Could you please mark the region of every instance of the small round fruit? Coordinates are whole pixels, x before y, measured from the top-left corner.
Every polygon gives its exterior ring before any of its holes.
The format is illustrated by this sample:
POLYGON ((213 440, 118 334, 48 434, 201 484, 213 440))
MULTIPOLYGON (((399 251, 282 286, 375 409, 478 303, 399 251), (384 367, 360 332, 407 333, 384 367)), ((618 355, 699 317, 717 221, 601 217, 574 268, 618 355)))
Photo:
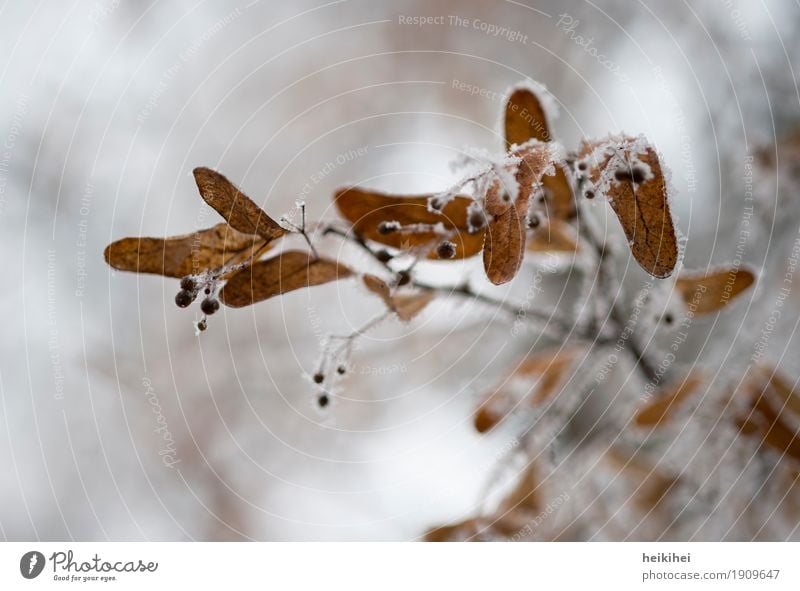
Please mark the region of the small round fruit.
POLYGON ((441 259, 451 259, 455 257, 456 253, 456 248, 452 241, 443 241, 438 245, 437 250, 437 256, 441 259))
POLYGON ((326 394, 320 394, 317 399, 317 402, 320 408, 324 408, 328 406, 330 402, 329 396, 326 394))
POLYGON ((186 290, 181 290, 176 294, 175 298, 175 302, 178 307, 185 308, 189 306, 193 302, 194 298, 193 294, 186 290))
POLYGON ((313 377, 313 381, 317 384, 321 384, 324 380, 324 375, 320 372, 316 372, 313 377))
POLYGON ((201 303, 201 309, 203 313, 207 315, 211 315, 215 313, 219 309, 220 305, 218 300, 214 298, 206 297, 201 303))
POLYGON ((189 276, 181 278, 180 286, 182 290, 193 292, 196 288, 196 283, 194 279, 189 276))

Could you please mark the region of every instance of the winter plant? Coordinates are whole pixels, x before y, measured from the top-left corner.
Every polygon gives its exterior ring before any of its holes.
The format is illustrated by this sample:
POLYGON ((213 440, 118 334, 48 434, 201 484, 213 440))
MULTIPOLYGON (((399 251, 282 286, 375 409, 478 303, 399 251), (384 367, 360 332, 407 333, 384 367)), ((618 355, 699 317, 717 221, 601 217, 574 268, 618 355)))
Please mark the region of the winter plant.
POLYGON ((104 252, 107 263, 119 270, 158 274, 181 280, 175 303, 185 309, 199 299, 202 315, 195 328, 202 333, 221 305, 239 309, 294 290, 354 278, 385 304, 385 312, 350 334, 328 337, 313 379, 320 408, 329 406, 333 384, 345 377, 356 339, 391 316, 410 323, 436 297, 468 298, 501 311, 514 326, 523 323, 552 346, 533 346, 477 404, 473 424, 480 434, 511 425, 514 448, 501 458, 479 515, 428 531, 429 540, 691 538, 702 515, 726 512, 725 528, 739 527, 742 536, 781 537, 800 512, 796 493, 800 445, 795 426, 800 415, 800 396, 770 364, 758 363, 737 383, 715 383, 712 368, 697 370, 695 360, 679 360, 680 347, 695 316, 716 314, 755 282, 754 272, 737 264, 696 272, 681 269, 682 244, 669 209, 673 193, 663 158, 645 137, 622 134, 583 140, 576 150, 567 151, 551 135, 554 101, 541 85, 526 82, 511 89, 505 101, 503 154, 469 150, 456 164, 464 177, 446 191, 418 196, 392 195, 356 186, 339 189, 333 199, 341 219, 307 224, 305 203, 299 203, 294 220, 274 219, 218 172, 203 167, 193 170, 200 196, 226 220, 206 230, 171 238, 124 238, 109 245, 104 252), (439 286, 418 279, 416 270, 431 261, 454 261, 480 255, 490 284, 510 283, 524 266, 556 260, 569 294, 552 305, 536 302, 520 305, 469 282, 439 286), (329 257, 322 247, 333 236, 356 246, 369 256, 369 269, 329 257), (631 256, 647 274, 637 290, 629 287, 631 256), (280 249, 283 236, 300 235, 306 248, 280 249), (614 399, 592 415, 604 383, 614 399), (761 477, 729 483, 725 475, 755 472, 761 477), (613 212, 621 228, 603 226, 606 211, 613 212), (624 498, 622 506, 610 503, 611 498, 624 498))

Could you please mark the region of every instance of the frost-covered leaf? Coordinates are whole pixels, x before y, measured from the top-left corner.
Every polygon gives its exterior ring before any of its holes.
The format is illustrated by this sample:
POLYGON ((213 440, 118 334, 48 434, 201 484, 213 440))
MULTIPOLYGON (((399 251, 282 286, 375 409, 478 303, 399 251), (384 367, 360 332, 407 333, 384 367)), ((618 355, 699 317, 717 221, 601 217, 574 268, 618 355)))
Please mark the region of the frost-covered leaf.
POLYGON ((547 401, 563 384, 568 375, 568 371, 573 365, 582 349, 572 348, 548 351, 525 358, 514 367, 510 375, 502 384, 487 395, 476 411, 474 422, 476 429, 482 433, 492 428, 520 405, 520 397, 514 395, 513 386, 522 383, 524 391, 522 398, 529 407, 535 407, 547 401))
MULTIPOLYGON (((533 139, 543 142, 550 142, 554 139, 551 129, 549 111, 554 110, 554 99, 544 88, 534 84, 524 83, 512 88, 508 95, 505 112, 504 129, 507 149, 521 145, 533 139)), ((555 174, 545 176, 542 181, 548 208, 548 214, 551 219, 571 219, 576 213, 571 174, 563 164, 558 164, 555 169, 555 174)))
POLYGON ((747 436, 758 438, 763 445, 800 463, 800 431, 798 433, 800 396, 778 372, 776 368, 765 365, 759 365, 751 368, 749 376, 743 383, 738 393, 746 402, 748 411, 736 417, 736 422, 742 433, 747 436))
POLYGON ((234 274, 228 281, 220 293, 220 300, 227 306, 236 308, 245 306, 298 289, 327 283, 353 275, 350 269, 338 262, 322 258, 316 258, 309 253, 302 251, 286 251, 275 257, 254 264, 234 274))
POLYGON ((213 227, 190 234, 166 238, 135 237, 125 238, 114 242, 107 246, 104 252, 105 261, 116 269, 141 273, 149 273, 179 278, 244 260, 264 244, 264 240, 258 236, 239 232, 224 222, 213 227))
POLYGON ((260 235, 264 240, 272 241, 288 232, 271 218, 247 196, 238 189, 223 175, 208 168, 200 167, 193 170, 197 186, 204 201, 221 215, 232 227, 241 232, 260 235))
POLYGON ((722 268, 709 273, 681 273, 676 282, 676 287, 688 309, 699 315, 711 313, 721 309, 737 296, 753 284, 755 277, 750 270, 738 267, 722 268))
POLYGON ((544 88, 537 88, 527 82, 512 88, 509 93, 506 102, 504 125, 505 137, 507 148, 517 145, 521 145, 531 139, 548 142, 552 139, 549 120, 543 98, 551 99, 544 88))
POLYGON ((634 257, 644 270, 654 277, 663 278, 672 274, 678 259, 678 243, 669 206, 668 185, 658 154, 643 138, 620 136, 598 141, 584 141, 577 167, 585 169, 596 192, 606 197, 622 225, 634 257))
POLYGON ((623 475, 629 484, 630 492, 633 500, 640 510, 648 513, 659 510, 670 495, 681 482, 679 477, 666 473, 663 469, 633 450, 624 448, 620 445, 614 445, 605 453, 605 458, 619 473, 623 475))
POLYGON ((654 396, 656 398, 637 411, 633 421, 639 426, 655 428, 660 426, 679 410, 683 402, 705 382, 698 373, 691 373, 683 379, 679 379, 663 388, 654 396))
POLYGON ((520 188, 519 195, 516 201, 506 202, 502 197, 502 188, 498 181, 493 185, 486 197, 486 211, 493 216, 487 227, 483 256, 484 268, 487 276, 492 283, 499 285, 512 280, 520 269, 524 257, 528 219, 528 208, 532 192, 539 183, 543 175, 552 164, 550 147, 546 144, 535 142, 521 148, 518 153, 520 161, 517 167, 516 177, 520 188))
MULTIPOLYGON (((405 250, 416 247, 428 247, 432 250, 444 237, 434 229, 440 224, 446 234, 453 234, 447 238, 456 246, 455 259, 473 256, 479 252, 483 245, 483 229, 470 233, 468 208, 474 201, 469 197, 457 196, 445 204, 440 212, 429 211, 428 204, 431 195, 409 196, 391 195, 376 191, 354 187, 341 189, 335 194, 335 204, 340 212, 353 226, 356 233, 365 238, 396 248, 405 250), (386 233, 381 231, 381 224, 396 222, 400 229, 386 233)), ((437 258, 436 252, 432 251, 429 258, 437 258)))

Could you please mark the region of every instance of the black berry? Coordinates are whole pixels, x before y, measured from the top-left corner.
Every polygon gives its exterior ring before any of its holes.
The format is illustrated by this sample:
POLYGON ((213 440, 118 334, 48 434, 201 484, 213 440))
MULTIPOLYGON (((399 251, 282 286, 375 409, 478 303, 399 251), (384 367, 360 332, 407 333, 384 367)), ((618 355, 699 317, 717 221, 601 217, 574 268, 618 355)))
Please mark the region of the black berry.
POLYGON ((185 290, 181 290, 176 294, 175 298, 175 302, 178 307, 185 308, 189 306, 194 300, 194 295, 190 292, 185 290))
POLYGON ((452 259, 456 254, 456 247, 452 242, 448 241, 444 241, 438 245, 437 250, 437 256, 442 259, 452 259))
POLYGON ((664 322, 669 325, 673 323, 674 319, 672 314, 670 313, 666 313, 663 318, 664 322))
POLYGON ((342 365, 341 365, 337 367, 337 373, 340 375, 344 375, 346 372, 346 367, 342 365))
POLYGON ((379 234, 386 235, 394 232, 399 229, 399 224, 396 222, 388 222, 384 221, 379 224, 377 229, 379 234))
POLYGON ((529 219, 528 222, 529 227, 533 229, 537 228, 540 224, 540 219, 538 215, 532 214, 529 219))
POLYGON ((219 309, 220 305, 218 300, 214 298, 206 297, 201 303, 201 309, 205 315, 211 315, 215 313, 219 309))
POLYGON ((378 261, 385 263, 389 262, 393 257, 387 250, 383 249, 376 252, 375 255, 378 261))
POLYGON ((472 211, 469 216, 468 223, 470 227, 476 230, 480 230, 485 226, 486 222, 486 218, 482 211, 472 211))
POLYGON ((207 328, 207 322, 205 318, 203 318, 197 323, 197 327, 198 331, 202 332, 206 330, 207 328))
POLYGON ((196 288, 196 284, 195 280, 188 276, 181 278, 180 286, 182 290, 193 292, 196 288))
POLYGON ((403 270, 398 273, 398 277, 397 284, 399 286, 403 286, 408 284, 411 280, 411 275, 409 271, 403 270))
POLYGON ((320 372, 316 372, 313 377, 313 381, 318 384, 322 383, 324 379, 324 375, 320 372))
POLYGON ((631 171, 631 176, 634 183, 639 184, 643 183, 646 179, 646 173, 645 169, 639 166, 634 166, 631 171))
POLYGON ((592 190, 587 190, 585 193, 585 197, 588 199, 594 199, 595 195, 594 191, 592 190))
POLYGON ((320 408, 324 408, 328 406, 329 402, 330 402, 329 397, 327 394, 320 394, 317 399, 317 402, 320 408))

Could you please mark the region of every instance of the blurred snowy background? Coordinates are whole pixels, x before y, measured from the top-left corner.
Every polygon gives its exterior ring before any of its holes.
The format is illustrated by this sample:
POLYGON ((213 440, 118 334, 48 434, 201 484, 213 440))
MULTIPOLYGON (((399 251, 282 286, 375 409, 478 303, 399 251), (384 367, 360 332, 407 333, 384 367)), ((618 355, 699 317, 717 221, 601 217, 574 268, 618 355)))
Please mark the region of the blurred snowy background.
MULTIPOLYGON (((307 377, 318 360, 320 336, 359 326, 381 308, 354 280, 302 291, 246 309, 224 311, 201 338, 194 337, 192 313, 175 308, 176 281, 111 272, 101 257, 106 243, 126 235, 176 235, 218 223, 217 215, 202 207, 190 171, 201 164, 221 171, 275 216, 291 211, 298 196, 307 199, 310 218, 331 218, 330 195, 341 184, 355 183, 404 192, 440 190, 456 179, 448 165, 466 144, 500 150, 498 127, 502 91, 528 76, 545 84, 559 101, 558 137, 570 148, 583 136, 622 130, 646 134, 670 163, 678 196, 672 208, 687 239, 686 265, 700 268, 734 259, 746 179, 746 156, 786 135, 800 120, 796 74, 800 66, 800 6, 790 1, 621 2, 364 0, 234 1, 54 0, 4 3, 0 7, 0 266, 4 279, 0 359, 0 537, 9 540, 412 540, 431 526, 476 512, 494 460, 508 446, 508 435, 476 435, 470 420, 475 401, 515 354, 505 327, 480 305, 438 302, 408 327, 390 323, 365 339, 342 389, 324 413, 314 406, 315 388, 307 377), (408 17, 443 17, 422 26, 408 23, 408 17)), ((799 203, 774 176, 757 181, 774 231, 749 241, 742 259, 779 272, 796 237, 799 203)), ((764 294, 756 291, 734 317, 734 326, 714 326, 723 344, 710 363, 722 365, 737 338, 750 346, 770 310, 748 305, 764 294)), ((769 347, 794 378, 800 369, 792 315, 775 328, 769 347)), ((472 260, 456 273, 480 267, 472 260)))

